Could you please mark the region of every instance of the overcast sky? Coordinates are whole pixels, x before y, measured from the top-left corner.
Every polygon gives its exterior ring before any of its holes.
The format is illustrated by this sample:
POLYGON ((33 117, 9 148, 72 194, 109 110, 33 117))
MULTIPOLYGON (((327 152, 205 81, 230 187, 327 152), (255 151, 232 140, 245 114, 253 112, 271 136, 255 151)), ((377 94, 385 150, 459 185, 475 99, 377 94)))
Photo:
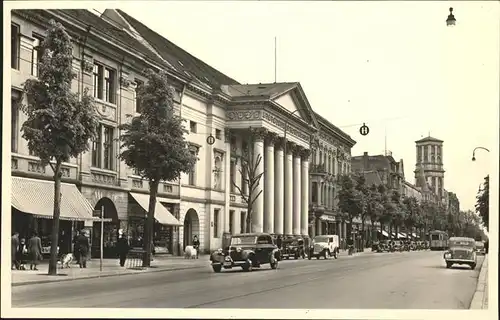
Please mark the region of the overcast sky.
MULTIPOLYGON (((192 54, 241 83, 261 83, 274 82, 274 37, 277 36, 277 80, 285 82, 300 81, 314 110, 342 129, 357 141, 351 155, 360 155, 365 151, 372 155, 384 153, 384 132, 387 131, 387 149, 391 151, 396 160, 404 159, 406 180, 413 183, 416 157, 415 140, 428 135, 444 140, 443 157, 446 172, 444 183, 446 189, 458 194, 462 209, 473 209, 479 184, 488 172, 493 176, 497 173, 498 143, 499 65, 499 1, 467 1, 378 2, 243 2, 173 1, 141 2, 124 1, 120 2, 93 2, 90 7, 102 12, 107 6, 120 8, 192 54), (458 23, 454 28, 447 27, 445 22, 451 5, 458 23), (477 145, 492 149, 492 153, 478 151, 476 163, 471 161, 472 151, 477 145), (364 122, 370 127, 370 134, 364 137, 358 134, 359 124, 364 122)), ((72 2, 58 2, 58 7, 72 2)))
POLYGON ((478 152, 476 162, 471 161, 472 150, 477 146, 497 149, 499 86, 499 2, 313 2, 156 2, 152 5, 140 5, 124 2, 121 8, 173 42, 217 69, 243 83, 259 83, 274 82, 274 37, 277 36, 277 81, 301 83, 314 110, 352 136, 357 142, 351 154, 360 156, 365 150, 372 154, 382 154, 384 150, 384 133, 387 129, 387 149, 393 152, 393 157, 404 160, 406 180, 413 183, 416 157, 415 141, 429 134, 444 141, 445 188, 458 194, 463 209, 473 209, 478 187, 486 174, 496 172, 494 157, 497 153, 478 152), (445 22, 451 5, 458 23, 454 28, 447 27, 445 22), (359 125, 351 126, 365 121, 372 131, 365 137, 358 135, 359 125))

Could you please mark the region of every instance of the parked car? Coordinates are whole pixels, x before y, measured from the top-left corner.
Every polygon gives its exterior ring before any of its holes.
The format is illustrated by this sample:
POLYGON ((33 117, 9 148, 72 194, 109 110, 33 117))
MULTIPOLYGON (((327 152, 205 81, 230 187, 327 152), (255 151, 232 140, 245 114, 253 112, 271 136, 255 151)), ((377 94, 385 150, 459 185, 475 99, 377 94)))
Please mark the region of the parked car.
POLYGON ((281 252, 282 258, 287 259, 292 258, 297 259, 300 257, 305 258, 305 256, 304 239, 301 237, 292 237, 285 239, 282 244, 282 248, 281 252))
POLYGON ((475 241, 476 249, 477 254, 481 255, 485 255, 486 253, 485 245, 484 242, 480 241, 475 241))
POLYGON ((321 235, 319 236, 314 236, 313 240, 309 249, 309 253, 308 258, 310 261, 314 256, 318 260, 321 256, 328 260, 332 255, 336 259, 338 258, 339 250, 339 235, 321 235))
POLYGON ((222 268, 227 269, 231 269, 235 267, 240 267, 245 271, 252 271, 253 268, 259 268, 265 264, 269 264, 272 269, 277 269, 279 260, 281 259, 280 251, 274 242, 273 238, 270 234, 264 233, 245 233, 231 236, 230 245, 226 248, 217 250, 210 255, 211 265, 215 273, 221 272, 222 268))
POLYGON ((475 240, 471 238, 463 237, 451 237, 448 242, 449 248, 444 254, 444 258, 446 263, 446 267, 450 269, 453 264, 466 265, 470 265, 471 269, 475 269, 477 262, 476 247, 475 240))

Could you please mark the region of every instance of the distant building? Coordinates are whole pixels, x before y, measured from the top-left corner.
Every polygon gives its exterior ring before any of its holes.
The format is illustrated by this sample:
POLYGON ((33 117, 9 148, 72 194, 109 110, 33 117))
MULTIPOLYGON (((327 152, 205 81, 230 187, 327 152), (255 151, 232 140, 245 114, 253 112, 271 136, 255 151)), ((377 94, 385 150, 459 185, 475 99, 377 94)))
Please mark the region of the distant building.
POLYGON ((445 171, 443 167, 443 141, 429 136, 416 141, 416 160, 415 181, 415 186, 422 188, 425 186, 431 190, 439 199, 443 199, 445 197, 444 182, 444 175, 445 171), (425 181, 420 178, 424 177, 425 181))
POLYGON ((416 198, 419 202, 422 200, 422 193, 420 189, 421 188, 419 188, 407 181, 404 181, 403 192, 403 196, 406 197, 412 197, 416 198))

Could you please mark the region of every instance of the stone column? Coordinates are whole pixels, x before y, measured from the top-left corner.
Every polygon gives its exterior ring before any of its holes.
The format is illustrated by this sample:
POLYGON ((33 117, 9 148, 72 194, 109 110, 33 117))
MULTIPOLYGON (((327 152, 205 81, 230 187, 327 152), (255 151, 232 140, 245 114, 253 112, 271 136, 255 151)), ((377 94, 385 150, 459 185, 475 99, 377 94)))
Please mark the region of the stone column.
MULTIPOLYGON (((260 178, 260 182, 257 187, 256 187, 252 196, 255 200, 253 204, 252 211, 252 232, 263 232, 264 204, 264 189, 263 187, 265 178, 263 174, 260 178)), ((266 131, 258 129, 252 132, 254 141, 253 144, 253 157, 254 165, 256 168, 255 176, 257 176, 264 172, 264 139, 266 131), (257 166, 258 157, 262 157, 260 161, 257 166)))
POLYGON ((230 179, 231 161, 231 156, 230 158, 231 150, 231 133, 229 129, 225 129, 224 133, 225 137, 225 150, 226 152, 224 156, 225 157, 224 161, 225 168, 223 172, 224 174, 224 181, 225 200, 223 226, 224 226, 223 231, 225 232, 229 232, 229 222, 230 216, 229 218, 230 202, 230 189, 231 183, 230 179))
POLYGON ((293 181, 293 158, 292 151, 295 145, 291 142, 287 142, 287 152, 285 162, 285 193, 284 216, 284 227, 285 235, 293 235, 293 181))
POLYGON ((318 181, 320 182, 317 182, 317 205, 321 206, 322 204, 322 182, 318 181))
POLYGON ((301 236, 307 236, 309 232, 309 227, 308 229, 309 223, 309 158, 311 151, 309 150, 304 150, 301 155, 302 156, 301 169, 302 170, 301 175, 301 236))
POLYGON ((276 151, 274 161, 275 159, 275 183, 274 216, 274 232, 277 234, 283 235, 284 231, 284 205, 285 201, 284 194, 284 179, 285 174, 284 157, 284 153, 283 149, 285 141, 282 137, 277 142, 275 146, 276 151))
POLYGON ((293 235, 301 235, 301 199, 302 195, 301 190, 302 183, 301 182, 301 154, 302 150, 299 146, 294 150, 293 177, 293 235))
POLYGON ((316 232, 316 236, 321 235, 322 235, 322 221, 318 218, 316 218, 316 224, 315 222, 316 232))
POLYGON ((266 142, 265 165, 266 169, 265 178, 265 186, 264 209, 264 232, 269 233, 275 233, 274 228, 274 214, 275 192, 275 185, 274 187, 275 180, 274 165, 275 167, 274 152, 274 145, 276 137, 276 134, 270 132, 266 138, 266 142))

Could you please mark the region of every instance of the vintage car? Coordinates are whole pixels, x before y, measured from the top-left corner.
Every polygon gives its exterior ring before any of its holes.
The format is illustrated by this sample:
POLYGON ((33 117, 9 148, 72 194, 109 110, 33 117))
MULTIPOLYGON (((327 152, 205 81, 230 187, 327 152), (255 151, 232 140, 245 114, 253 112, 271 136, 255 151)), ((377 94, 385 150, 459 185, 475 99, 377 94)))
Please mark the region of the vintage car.
POLYGON ((318 260, 321 256, 328 260, 332 255, 336 259, 338 258, 339 250, 339 235, 321 235, 319 236, 315 236, 312 241, 311 245, 309 249, 308 259, 311 260, 313 256, 318 260))
POLYGON ((219 249, 210 255, 211 266, 216 273, 221 272, 222 268, 227 269, 231 269, 235 267, 240 267, 245 271, 252 271, 253 268, 259 268, 264 264, 270 264, 271 269, 277 269, 279 260, 281 259, 280 251, 274 242, 273 238, 270 234, 264 233, 245 233, 231 236, 230 245, 223 249, 219 249))
POLYGON ((389 244, 389 251, 394 252, 402 252, 404 248, 404 245, 402 241, 400 240, 391 240, 389 244))
POLYGON ((466 265, 470 265, 471 269, 475 269, 477 262, 476 249, 475 240, 471 238, 463 237, 451 237, 448 242, 449 248, 444 254, 444 259, 446 263, 446 267, 450 269, 453 264, 466 265))
POLYGON ((287 259, 292 258, 297 259, 300 257, 305 258, 305 256, 304 239, 301 237, 291 237, 284 240, 283 239, 281 254, 282 258, 287 259))
POLYGON ((486 253, 485 246, 484 242, 480 241, 476 241, 475 243, 476 245, 476 251, 478 255, 485 255, 486 253))

